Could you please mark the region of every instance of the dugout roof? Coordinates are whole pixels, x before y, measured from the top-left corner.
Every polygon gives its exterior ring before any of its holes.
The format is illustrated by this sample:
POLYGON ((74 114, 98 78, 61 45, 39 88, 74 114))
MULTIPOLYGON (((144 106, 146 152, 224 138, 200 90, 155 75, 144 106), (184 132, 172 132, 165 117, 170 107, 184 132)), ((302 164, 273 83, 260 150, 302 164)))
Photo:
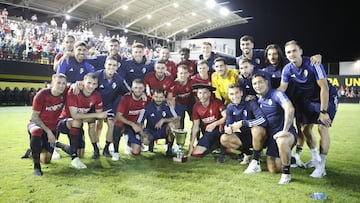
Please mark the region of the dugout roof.
POLYGON ((22 7, 49 14, 49 18, 69 15, 73 18, 79 20, 84 23, 102 25, 112 29, 116 29, 147 36, 162 39, 189 39, 206 32, 230 26, 247 23, 249 18, 240 17, 241 10, 231 11, 231 8, 227 8, 228 14, 224 15, 220 14, 221 10, 226 13, 226 9, 228 2, 221 0, 139 0, 14 0, 12 1, 0 1, 2 3, 14 6, 22 7))

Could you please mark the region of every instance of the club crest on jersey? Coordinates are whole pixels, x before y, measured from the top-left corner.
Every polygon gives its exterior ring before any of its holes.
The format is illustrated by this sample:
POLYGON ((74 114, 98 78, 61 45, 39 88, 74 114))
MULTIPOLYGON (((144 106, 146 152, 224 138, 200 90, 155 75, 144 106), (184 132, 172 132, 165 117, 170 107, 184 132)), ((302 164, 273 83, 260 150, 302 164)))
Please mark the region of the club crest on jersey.
POLYGON ((304 72, 304 76, 307 77, 308 75, 308 70, 305 69, 304 72))
POLYGON ((268 105, 272 106, 273 102, 272 103, 272 99, 269 99, 268 101, 268 105))
POLYGON ((144 68, 146 67, 142 68, 142 73, 146 73, 146 68, 144 68))
POLYGON ((247 110, 246 109, 245 111, 244 109, 243 114, 246 118, 248 114, 247 110))
POLYGON ((162 117, 166 117, 166 112, 164 111, 162 111, 162 117))
POLYGON ((117 86, 115 82, 112 83, 112 87, 114 90, 117 86))
POLYGON ((260 64, 260 62, 261 62, 259 58, 256 58, 255 61, 256 64, 260 64))
POLYGON ((80 68, 80 72, 79 70, 80 74, 84 73, 84 68, 80 68))

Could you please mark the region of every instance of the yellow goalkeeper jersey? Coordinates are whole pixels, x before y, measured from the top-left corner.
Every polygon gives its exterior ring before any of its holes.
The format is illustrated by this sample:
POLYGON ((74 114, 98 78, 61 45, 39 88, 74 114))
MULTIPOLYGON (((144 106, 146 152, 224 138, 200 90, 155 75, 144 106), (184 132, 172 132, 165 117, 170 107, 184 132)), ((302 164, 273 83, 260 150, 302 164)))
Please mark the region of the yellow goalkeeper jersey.
POLYGON ((212 86, 216 88, 215 93, 216 98, 217 98, 223 101, 225 105, 229 104, 230 102, 230 100, 228 96, 228 87, 229 85, 234 83, 238 83, 239 78, 239 74, 238 70, 232 69, 228 69, 227 72, 226 77, 222 77, 218 74, 219 73, 213 72, 211 76, 212 86))

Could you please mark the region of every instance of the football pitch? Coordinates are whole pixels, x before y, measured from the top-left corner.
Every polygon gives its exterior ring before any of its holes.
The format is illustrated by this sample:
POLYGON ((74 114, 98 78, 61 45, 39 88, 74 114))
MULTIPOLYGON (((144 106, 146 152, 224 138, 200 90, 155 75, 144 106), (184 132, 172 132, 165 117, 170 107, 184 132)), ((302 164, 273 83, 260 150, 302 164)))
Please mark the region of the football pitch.
MULTIPOLYGON (((264 156, 261 164, 262 172, 257 174, 243 174, 247 166, 240 165, 238 161, 232 159, 233 154, 227 154, 225 164, 215 164, 216 154, 212 154, 200 159, 191 158, 185 163, 176 163, 165 157, 162 139, 155 148, 155 153, 143 152, 139 157, 123 154, 123 139, 120 144, 120 160, 116 162, 102 156, 96 160, 91 160, 92 148, 86 133, 86 147, 85 156, 82 160, 89 168, 81 170, 70 168, 70 157, 61 151, 62 158, 42 167, 44 174, 41 178, 33 176, 33 164, 31 159, 20 159, 29 145, 29 137, 27 133, 26 126, 31 114, 31 107, 0 107, 0 177, 0 202, 147 202, 274 202, 313 202, 309 195, 315 192, 327 192, 327 202, 360 202, 360 108, 360 104, 340 104, 336 117, 330 130, 331 144, 326 166, 327 176, 321 179, 314 179, 309 176, 314 169, 291 168, 292 182, 287 185, 277 185, 281 174, 270 174, 267 170, 264 156)), ((304 146, 302 157, 303 162, 308 161, 311 157, 308 147, 304 146)), ((104 146, 106 125, 104 126, 100 144, 104 146)), ((68 143, 66 135, 60 135, 60 141, 68 143)), ((187 120, 186 128, 191 129, 191 123, 187 120)), ((316 137, 320 139, 316 131, 316 137)))

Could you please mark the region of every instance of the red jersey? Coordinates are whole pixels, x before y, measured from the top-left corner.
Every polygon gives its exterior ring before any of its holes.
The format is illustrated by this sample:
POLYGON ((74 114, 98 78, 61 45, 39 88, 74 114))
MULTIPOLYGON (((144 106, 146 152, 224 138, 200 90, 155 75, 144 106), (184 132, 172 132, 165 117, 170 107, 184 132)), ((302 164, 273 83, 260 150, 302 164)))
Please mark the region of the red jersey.
POLYGON ((208 79, 204 80, 201 78, 199 74, 198 74, 191 76, 192 83, 195 84, 206 84, 211 86, 211 76, 209 75, 208 79))
POLYGON ((91 111, 98 110, 102 111, 103 107, 102 106, 102 101, 100 93, 98 91, 94 91, 90 96, 86 97, 81 90, 78 95, 73 94, 72 90, 68 90, 66 102, 62 112, 60 116, 61 119, 66 118, 71 118, 69 107, 77 107, 77 112, 80 113, 84 113, 82 114, 88 113, 91 111))
POLYGON ((181 63, 177 64, 177 68, 180 64, 186 64, 188 68, 189 74, 191 76, 193 76, 195 74, 196 64, 197 62, 194 60, 189 60, 185 62, 179 62, 181 63))
POLYGON ((189 79, 187 83, 184 86, 182 85, 177 81, 174 82, 169 91, 170 92, 171 92, 176 99, 176 103, 184 105, 188 107, 193 105, 195 103, 195 99, 193 95, 192 81, 189 79))
POLYGON ((177 76, 177 65, 172 61, 168 60, 168 62, 166 64, 166 68, 169 73, 170 73, 172 78, 175 79, 177 76))
POLYGON ((59 116, 63 108, 65 101, 65 96, 66 95, 62 94, 58 96, 52 96, 50 88, 46 88, 39 91, 35 96, 33 102, 32 110, 40 112, 39 116, 42 121, 47 127, 53 131, 56 130, 56 126, 58 119, 59 116))
POLYGON ((131 94, 129 93, 128 93, 121 97, 121 100, 117 108, 117 112, 122 113, 122 114, 126 119, 135 123, 141 123, 141 116, 140 115, 144 114, 145 110, 145 106, 146 106, 148 102, 144 101, 141 99, 138 101, 134 100, 131 94))
POLYGON ((203 131, 207 126, 208 125, 222 118, 221 112, 225 109, 225 105, 218 99, 210 99, 210 103, 208 107, 206 108, 199 102, 196 103, 193 108, 192 115, 192 119, 195 120, 201 120, 202 125, 201 126, 203 127, 203 131))
POLYGON ((173 79, 169 76, 165 76, 165 77, 163 80, 159 81, 155 76, 155 72, 150 72, 146 74, 144 78, 144 84, 146 88, 146 85, 149 85, 151 92, 152 95, 154 89, 159 88, 164 89, 166 94, 169 90, 173 83, 173 79))

